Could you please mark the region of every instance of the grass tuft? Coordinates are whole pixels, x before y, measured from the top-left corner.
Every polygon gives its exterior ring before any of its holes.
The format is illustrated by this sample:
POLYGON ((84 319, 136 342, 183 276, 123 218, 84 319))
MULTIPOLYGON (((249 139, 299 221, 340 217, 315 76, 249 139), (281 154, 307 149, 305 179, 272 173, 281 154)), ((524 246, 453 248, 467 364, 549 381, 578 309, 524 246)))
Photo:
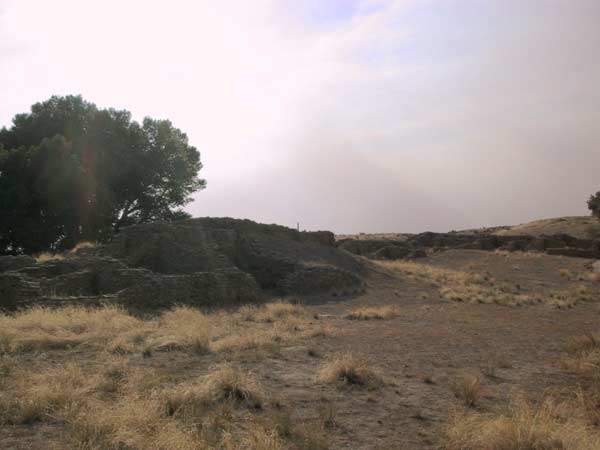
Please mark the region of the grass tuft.
POLYGON ((483 394, 483 387, 480 378, 469 374, 463 374, 454 381, 451 386, 452 391, 457 398, 462 400, 467 407, 475 407, 479 401, 483 394))
POLYGON ((371 364, 367 361, 356 357, 348 353, 336 357, 326 362, 321 368, 318 374, 318 380, 325 383, 364 387, 371 389, 382 387, 385 383, 383 377, 377 370, 373 369, 371 364))
POLYGON ((361 307, 353 309, 352 311, 343 317, 350 320, 381 320, 394 318, 398 315, 399 311, 396 306, 382 306, 378 307, 361 307))

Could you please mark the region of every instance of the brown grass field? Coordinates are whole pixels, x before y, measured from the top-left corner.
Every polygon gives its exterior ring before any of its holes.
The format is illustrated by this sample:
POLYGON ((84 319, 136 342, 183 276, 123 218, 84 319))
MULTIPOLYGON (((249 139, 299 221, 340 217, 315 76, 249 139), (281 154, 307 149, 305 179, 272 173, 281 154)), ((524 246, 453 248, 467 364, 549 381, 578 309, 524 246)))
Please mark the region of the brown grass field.
POLYGON ((600 450, 600 280, 590 272, 589 260, 545 255, 459 250, 440 253, 418 261, 370 263, 366 292, 350 298, 318 298, 285 300, 231 310, 201 311, 184 306, 149 316, 135 316, 118 307, 45 309, 37 308, 0 316, 0 449, 101 450, 309 449, 528 450, 600 450))

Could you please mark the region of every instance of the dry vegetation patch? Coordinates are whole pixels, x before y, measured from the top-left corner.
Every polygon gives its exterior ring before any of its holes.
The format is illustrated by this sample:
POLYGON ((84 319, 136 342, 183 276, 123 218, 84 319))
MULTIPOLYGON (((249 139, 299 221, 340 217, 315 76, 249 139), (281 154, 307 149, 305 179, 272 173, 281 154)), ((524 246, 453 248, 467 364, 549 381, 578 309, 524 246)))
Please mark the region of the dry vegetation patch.
MULTIPOLYGON (((443 300, 461 302, 487 304, 491 303, 508 306, 520 306, 541 303, 545 303, 561 309, 572 307, 578 303, 597 300, 599 293, 598 288, 583 284, 560 291, 552 292, 545 295, 538 293, 523 293, 519 284, 496 280, 490 273, 484 271, 480 274, 436 267, 429 265, 407 261, 376 262, 416 280, 432 283, 438 287, 440 296, 443 300)), ((591 277, 582 275, 585 280, 590 281, 591 277)))
POLYGON ((371 389, 379 388, 385 384, 385 380, 379 370, 373 368, 371 364, 367 360, 356 357, 348 353, 335 357, 324 363, 320 369, 318 375, 318 381, 326 383, 342 385, 365 387, 371 389))
POLYGON ((196 309, 188 307, 177 307, 162 314, 158 317, 145 320, 134 317, 121 307, 107 306, 100 308, 67 307, 55 309, 38 307, 10 315, 0 315, 0 354, 15 354, 25 352, 64 349, 80 346, 105 350, 114 354, 125 354, 140 353, 150 357, 154 351, 186 350, 201 354, 211 351, 241 351, 259 348, 274 348, 284 343, 300 339, 313 328, 303 307, 280 302, 259 307, 244 307, 237 313, 231 314, 217 313, 206 315, 196 309))
POLYGON ((247 449, 266 450, 290 448, 307 449, 326 449, 327 445, 319 433, 308 433, 295 422, 285 430, 281 429, 275 412, 264 411, 263 415, 256 415, 254 411, 265 410, 267 395, 256 378, 251 373, 228 366, 218 366, 199 379, 173 384, 147 369, 130 367, 127 359, 115 359, 99 362, 98 367, 85 367, 74 364, 68 364, 37 374, 30 373, 29 368, 22 368, 9 379, 8 389, 0 391, 0 425, 40 422, 67 427, 69 448, 94 450, 123 449, 138 450, 153 449, 238 450, 247 449))
POLYGON ((399 309, 395 306, 380 306, 378 307, 361 307, 353 309, 348 313, 343 317, 350 320, 380 320, 389 319, 395 317, 399 314, 399 309))
POLYGON ((462 271, 440 268, 424 264, 406 261, 381 262, 391 269, 416 279, 434 283, 439 289, 440 295, 444 300, 473 303, 494 303, 503 305, 516 306, 541 302, 543 299, 521 293, 518 286, 503 282, 499 282, 488 273, 474 274, 462 271))
POLYGON ((580 419, 564 415, 563 405, 557 404, 550 400, 546 400, 541 406, 536 407, 523 401, 518 402, 512 406, 507 414, 497 415, 473 414, 460 414, 453 418, 446 431, 445 450, 594 450, 600 448, 600 435, 591 427, 580 419))
MULTIPOLYGON (((538 405, 521 400, 514 401, 505 414, 484 414, 462 413, 457 415, 450 421, 445 434, 445 450, 594 450, 600 448, 600 342, 597 336, 589 333, 583 336, 572 339, 567 345, 568 356, 561 360, 565 369, 581 377, 577 383, 557 393, 546 395, 538 405)), ((472 383, 462 382, 457 389, 463 398, 468 398, 464 393, 471 390, 472 383)), ((469 402, 465 400, 465 404, 469 406, 469 402)))
POLYGON ((76 307, 54 309, 38 308, 0 316, 0 426, 27 424, 41 422, 65 430, 65 447, 83 450, 174 450, 225 450, 327 449, 320 433, 304 433, 296 423, 286 435, 282 434, 267 401, 269 395, 252 373, 229 365, 219 364, 202 377, 182 380, 162 363, 156 365, 160 373, 153 368, 153 355, 161 351, 186 351, 191 359, 211 352, 213 360, 232 359, 218 353, 285 345, 306 339, 313 327, 308 313, 303 307, 282 302, 257 307, 247 307, 232 313, 217 312, 209 314, 187 307, 174 308, 155 317, 140 318, 115 305, 92 309, 76 307))
POLYGON ((462 374, 452 383, 451 388, 455 396, 464 402, 465 406, 470 407, 475 407, 485 392, 480 378, 476 376, 468 374, 462 374))
POLYGON ((242 372, 231 367, 224 367, 209 374, 204 381, 204 396, 213 403, 225 401, 230 401, 241 404, 250 408, 258 409, 262 408, 264 401, 264 392, 256 380, 251 374, 242 372))

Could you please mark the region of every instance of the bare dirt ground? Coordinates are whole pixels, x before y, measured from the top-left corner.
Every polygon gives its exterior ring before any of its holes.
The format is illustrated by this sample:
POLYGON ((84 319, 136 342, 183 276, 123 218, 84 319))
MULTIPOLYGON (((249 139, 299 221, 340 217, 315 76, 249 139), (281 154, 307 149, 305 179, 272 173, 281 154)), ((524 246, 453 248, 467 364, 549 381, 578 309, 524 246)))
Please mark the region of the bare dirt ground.
MULTIPOLYGON (((215 363, 228 361, 253 374, 268 393, 269 402, 258 415, 266 415, 277 410, 289 412, 294 422, 301 423, 308 430, 325 435, 330 449, 430 450, 443 448, 443 432, 451 416, 465 407, 451 389, 454 380, 466 373, 481 377, 484 395, 474 408, 480 412, 500 412, 517 396, 522 395, 535 400, 549 390, 558 390, 571 379, 558 364, 567 340, 586 331, 596 331, 599 323, 599 303, 587 301, 560 309, 549 303, 519 306, 454 302, 440 298, 439 284, 426 277, 413 277, 385 265, 372 264, 365 294, 343 299, 327 297, 313 298, 305 304, 311 318, 302 327, 314 331, 305 338, 284 343, 274 351, 250 350, 245 352, 196 354, 181 351, 157 352, 147 359, 137 354, 127 355, 129 365, 153 369, 173 382, 195 379, 208 373, 215 363), (387 384, 376 389, 326 384, 315 378, 324 361, 346 352, 367 360, 383 374, 387 384), (397 315, 383 320, 349 320, 343 317, 354 308, 368 306, 381 307, 391 305, 397 308, 397 315), (329 424, 324 428, 324 410, 328 410, 329 424)), ((598 281, 577 280, 577 274, 589 272, 589 260, 545 255, 512 254, 462 250, 438 253, 419 262, 433 267, 477 274, 487 272, 498 281, 517 284, 523 292, 548 297, 554 292, 574 289, 583 283, 594 289, 598 281)), ((65 424, 42 421, 24 425, 6 425, 0 428, 0 448, 7 450, 44 449, 68 449, 68 433, 65 424)), ((91 351, 75 348, 68 350, 50 350, 16 356, 21 364, 40 370, 74 361, 84 365, 100 364, 91 351)))

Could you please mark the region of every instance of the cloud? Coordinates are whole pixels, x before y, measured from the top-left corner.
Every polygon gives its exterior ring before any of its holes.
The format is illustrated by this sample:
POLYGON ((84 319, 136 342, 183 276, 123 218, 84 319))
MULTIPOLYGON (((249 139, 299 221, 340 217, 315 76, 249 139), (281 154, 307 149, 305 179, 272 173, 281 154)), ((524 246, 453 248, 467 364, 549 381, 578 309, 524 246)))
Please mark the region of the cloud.
POLYGON ((600 44, 600 4, 594 0, 567 2, 558 0, 500 1, 450 0, 442 3, 425 0, 307 1, 275 0, 207 2, 110 1, 92 4, 65 0, 50 3, 0 0, 0 79, 5 100, 0 106, 1 118, 6 125, 12 115, 53 94, 80 93, 98 104, 130 109, 138 119, 145 115, 170 118, 202 152, 208 186, 187 209, 197 215, 229 215, 295 226, 297 221, 309 229, 329 228, 339 232, 443 230, 526 221, 533 218, 585 213, 585 199, 599 188, 597 170, 600 165, 600 109, 600 60, 595 56, 600 44))

